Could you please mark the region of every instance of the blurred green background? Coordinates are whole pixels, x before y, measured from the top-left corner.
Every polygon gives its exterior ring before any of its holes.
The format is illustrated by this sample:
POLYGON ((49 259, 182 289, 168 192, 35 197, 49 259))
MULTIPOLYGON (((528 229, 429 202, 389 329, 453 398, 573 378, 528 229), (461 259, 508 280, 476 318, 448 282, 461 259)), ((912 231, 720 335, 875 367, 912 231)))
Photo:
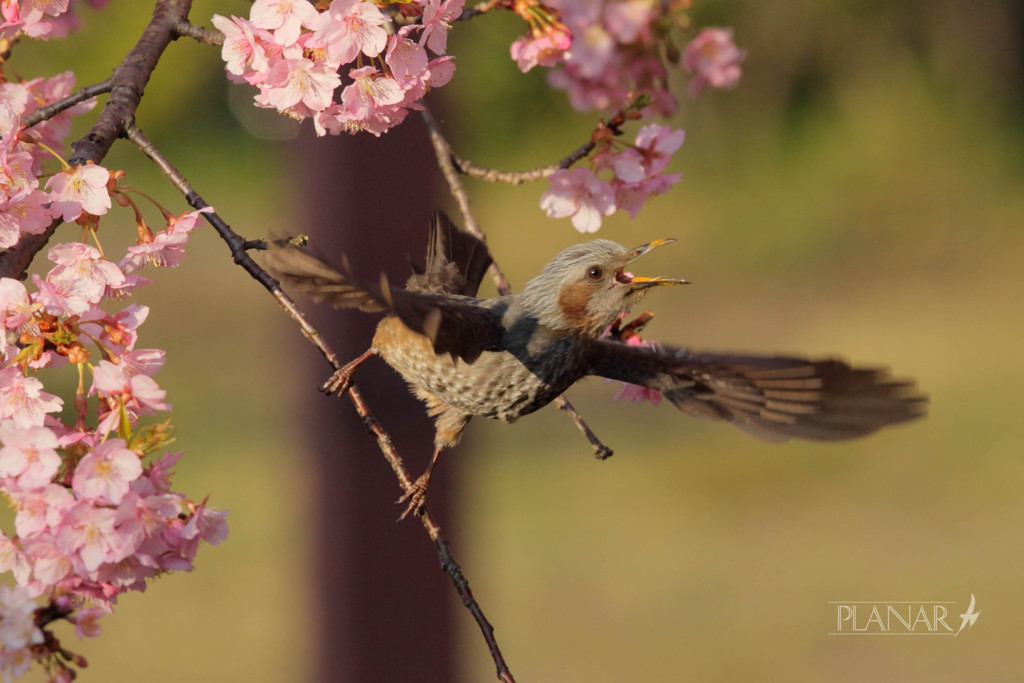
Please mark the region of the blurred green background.
MULTIPOLYGON (((682 418, 671 407, 612 403, 615 388, 593 379, 570 392, 573 401, 616 456, 599 463, 566 418, 550 408, 511 426, 479 420, 470 427, 461 473, 458 554, 519 681, 1020 680, 1024 672, 1018 644, 1024 629, 1021 383, 1024 275, 1024 11, 1017 2, 748 1, 696 3, 698 22, 735 26, 737 42, 749 51, 739 89, 682 101, 676 122, 688 135, 674 165, 685 180, 634 219, 615 217, 599 235, 631 245, 670 235, 680 242, 645 259, 644 273, 687 277, 694 286, 655 293, 644 304, 658 314, 647 336, 697 348, 841 355, 917 378, 932 400, 929 419, 848 445, 763 444, 725 426, 682 418), (983 613, 973 630, 956 638, 834 638, 834 600, 953 600, 958 615, 973 592, 983 613)), ((156 285, 136 294, 153 312, 140 343, 168 349, 168 363, 158 379, 168 391, 185 456, 178 468, 178 489, 231 510, 228 542, 200 553, 197 573, 156 580, 145 596, 126 595, 99 640, 74 644, 92 663, 85 680, 306 680, 312 671, 309 509, 310 462, 295 451, 303 421, 293 408, 313 390, 294 379, 289 359, 302 341, 262 290, 236 268, 211 231, 199 231, 183 266, 153 275, 156 285)), ((289 144, 254 139, 232 114, 217 49, 177 41, 147 89, 137 122, 229 222, 247 237, 304 230, 289 222, 295 194, 282 162, 289 144)), ((492 16, 457 26, 449 44, 459 63, 444 127, 458 153, 483 166, 520 170, 550 163, 585 139, 595 118, 570 112, 561 94, 546 90, 541 72, 520 76, 504 48, 523 28, 512 16, 492 16)), ((567 222, 547 219, 536 206, 543 188, 469 184, 473 206, 506 273, 518 287, 560 248, 580 239, 567 222)), ((105 78, 149 18, 149 3, 116 3, 102 15, 85 12, 86 30, 66 41, 18 46, 11 65, 27 78, 75 66, 81 85, 105 78)), ((128 181, 180 212, 184 204, 137 152, 119 143, 106 164, 128 170, 128 181)), ((469 616, 461 615, 464 680, 492 680, 493 666, 469 616)), ((247 2, 196 1, 192 20, 208 25, 210 14, 246 14, 247 2)), ((104 227, 105 247, 117 245, 116 229, 104 227)))

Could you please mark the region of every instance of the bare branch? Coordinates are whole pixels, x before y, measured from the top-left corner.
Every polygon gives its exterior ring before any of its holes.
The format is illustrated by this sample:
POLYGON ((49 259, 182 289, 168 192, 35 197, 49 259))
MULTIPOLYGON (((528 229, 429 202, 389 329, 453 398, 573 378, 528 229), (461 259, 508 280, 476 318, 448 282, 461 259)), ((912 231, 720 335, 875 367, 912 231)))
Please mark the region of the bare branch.
MULTIPOLYGON (((254 245, 236 233, 214 211, 204 215, 228 246, 236 263, 242 267, 272 294, 277 302, 298 325, 304 336, 319 349, 335 371, 343 367, 336 355, 290 297, 281 289, 280 284, 248 255, 247 249, 254 245)), ((424 507, 419 516, 437 551, 442 568, 450 578, 463 603, 478 624, 496 666, 498 678, 509 683, 514 681, 494 636, 493 629, 472 593, 459 565, 455 561, 439 526, 424 507)), ((413 482, 390 438, 370 411, 356 386, 352 384, 348 388, 347 393, 357 413, 377 440, 379 449, 391 466, 403 493, 413 491, 413 482)), ((194 209, 206 208, 210 205, 195 191, 184 177, 132 121, 125 125, 125 136, 153 161, 194 209)))
POLYGON ((554 164, 527 171, 502 171, 476 166, 467 160, 450 153, 452 166, 460 173, 487 182, 498 182, 516 185, 545 178, 560 170, 567 169, 590 154, 596 148, 598 140, 609 135, 618 136, 622 134, 622 125, 629 119, 636 118, 637 114, 635 105, 631 105, 619 111, 609 122, 600 121, 591 136, 591 140, 574 150, 560 161, 554 164))
POLYGON ((114 72, 108 101, 88 134, 73 145, 74 153, 69 162, 73 165, 82 164, 88 161, 99 163, 106 155, 114 140, 122 134, 123 127, 134 115, 150 77, 164 50, 177 36, 175 28, 181 21, 185 21, 191 6, 191 0, 158 0, 152 18, 136 45, 130 50, 114 72))
POLYGON ((488 182, 498 182, 516 185, 537 180, 548 177, 557 171, 566 169, 587 156, 597 145, 592 141, 588 141, 559 162, 555 164, 527 171, 515 172, 507 172, 475 166, 468 161, 452 154, 452 163, 459 173, 488 182))
POLYGON ((479 3, 471 8, 464 9, 458 20, 463 21, 468 20, 485 13, 489 12, 494 9, 505 4, 504 0, 487 0, 484 2, 479 3))
MULTIPOLYGON (((427 128, 431 142, 434 148, 437 161, 451 193, 459 207, 462 218, 464 229, 475 237, 486 243, 486 237, 476 221, 470 208, 468 195, 459 178, 457 170, 453 164, 453 159, 449 143, 440 131, 436 121, 428 108, 424 107, 420 112, 427 128)), ((512 292, 507 279, 495 260, 490 267, 492 278, 500 294, 508 294, 512 292)))
POLYGON ((193 24, 188 21, 183 19, 176 24, 174 29, 178 36, 191 38, 199 42, 217 46, 222 46, 225 39, 224 34, 219 31, 207 29, 193 24))
POLYGON ((51 118, 63 111, 79 103, 105 93, 109 93, 113 84, 113 78, 109 78, 101 82, 85 87, 66 97, 45 107, 41 107, 33 111, 21 121, 26 129, 51 118))

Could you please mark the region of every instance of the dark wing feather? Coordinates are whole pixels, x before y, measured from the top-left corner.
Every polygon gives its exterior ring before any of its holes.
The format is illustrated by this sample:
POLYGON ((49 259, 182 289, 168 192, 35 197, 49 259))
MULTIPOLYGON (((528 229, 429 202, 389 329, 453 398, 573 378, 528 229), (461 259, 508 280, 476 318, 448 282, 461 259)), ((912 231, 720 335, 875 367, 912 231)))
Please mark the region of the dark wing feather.
POLYGON ((437 211, 432 218, 425 270, 410 277, 406 284, 407 290, 454 294, 472 297, 476 295, 483 277, 493 261, 485 243, 473 236, 458 229, 445 213, 437 211))
POLYGON ((263 253, 262 261, 267 269, 275 278, 317 302, 328 302, 337 308, 355 308, 367 312, 387 312, 391 310, 390 305, 380 296, 380 292, 356 282, 346 275, 317 258, 294 246, 271 247, 263 253))
POLYGON ((793 437, 820 440, 842 440, 866 435, 886 426, 913 420, 925 414, 927 399, 916 392, 913 382, 894 381, 884 369, 852 367, 841 360, 810 360, 797 357, 699 353, 665 347, 659 349, 631 346, 619 342, 602 340, 595 343, 591 355, 591 374, 657 389, 682 411, 698 417, 727 420, 746 432, 765 440, 780 441, 793 437))
POLYGON ((271 249, 265 252, 263 260, 268 270, 283 283, 303 293, 315 301, 326 301, 338 308, 355 308, 368 312, 394 313, 407 327, 428 336, 438 354, 447 353, 471 363, 483 351, 499 348, 503 331, 500 320, 495 314, 479 305, 475 299, 447 294, 411 291, 390 286, 382 273, 380 286, 362 282, 295 247, 288 246, 271 249))

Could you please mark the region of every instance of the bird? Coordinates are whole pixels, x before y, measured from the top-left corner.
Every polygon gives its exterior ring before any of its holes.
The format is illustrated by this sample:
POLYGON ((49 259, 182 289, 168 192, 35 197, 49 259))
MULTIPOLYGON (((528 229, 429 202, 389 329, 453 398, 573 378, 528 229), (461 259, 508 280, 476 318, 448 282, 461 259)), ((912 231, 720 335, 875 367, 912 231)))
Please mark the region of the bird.
POLYGON ((440 210, 432 218, 425 266, 414 268, 404 287, 392 286, 383 273, 377 283, 357 278, 345 259, 340 269, 296 246, 283 245, 268 249, 262 256, 269 272, 283 284, 317 301, 382 315, 368 350, 336 372, 321 388, 327 393, 344 393, 358 365, 377 354, 404 378, 413 393, 423 402, 435 425, 434 450, 428 467, 399 501, 409 503, 399 520, 423 509, 430 478, 442 451, 455 447, 472 416, 491 418, 510 423, 547 405, 585 376, 599 376, 656 390, 684 413, 700 418, 725 421, 762 440, 779 441, 795 438, 828 441, 851 439, 924 416, 927 400, 911 381, 893 379, 885 368, 854 367, 836 357, 814 360, 794 356, 705 352, 664 345, 630 345, 606 332, 654 288, 689 284, 685 279, 634 275, 629 269, 637 259, 676 240, 658 239, 631 249, 607 239, 588 240, 565 248, 517 293, 477 299, 478 288, 493 260, 484 242, 461 230, 440 210))

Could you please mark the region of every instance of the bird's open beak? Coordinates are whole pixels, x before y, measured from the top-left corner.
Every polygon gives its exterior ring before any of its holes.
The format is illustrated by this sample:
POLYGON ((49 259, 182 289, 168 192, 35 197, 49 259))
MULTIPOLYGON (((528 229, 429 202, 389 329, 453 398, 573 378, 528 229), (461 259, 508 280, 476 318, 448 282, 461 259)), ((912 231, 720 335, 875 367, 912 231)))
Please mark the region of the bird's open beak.
MULTIPOLYGON (((687 280, 681 279, 654 277, 632 276, 629 283, 632 290, 640 290, 652 287, 664 285, 673 285, 690 284, 687 280)), ((655 240, 647 244, 636 247, 630 250, 627 255, 627 264, 652 250, 659 247, 675 242, 675 238, 667 238, 655 240)))

